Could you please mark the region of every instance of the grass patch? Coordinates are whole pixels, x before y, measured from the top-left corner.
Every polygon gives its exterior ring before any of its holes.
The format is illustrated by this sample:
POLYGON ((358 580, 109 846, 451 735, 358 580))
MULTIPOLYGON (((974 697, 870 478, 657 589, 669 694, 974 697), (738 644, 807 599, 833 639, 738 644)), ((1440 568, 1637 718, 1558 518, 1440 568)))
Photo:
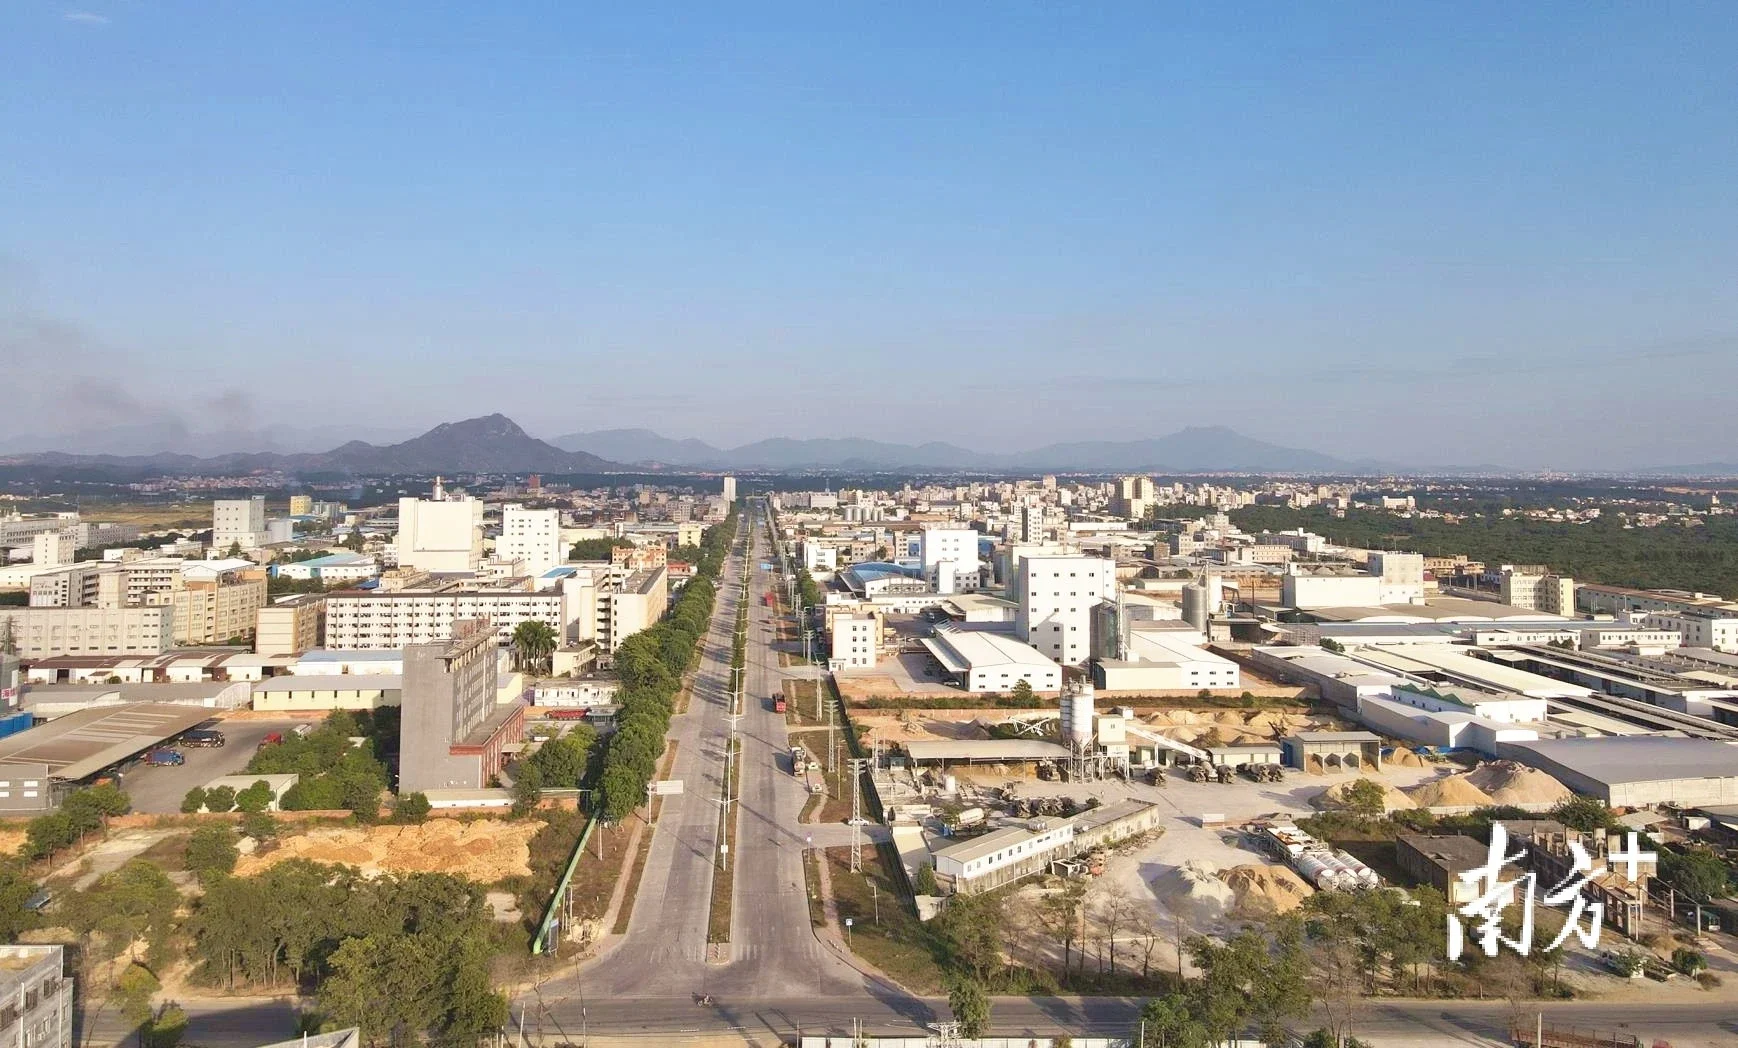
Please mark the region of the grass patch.
POLYGON ((808 823, 816 821, 815 815, 824 805, 826 798, 824 794, 810 794, 799 817, 799 823, 808 823))
POLYGON ((503 882, 502 887, 513 892, 527 931, 534 933, 564 868, 583 830, 585 818, 576 812, 556 809, 543 812, 544 825, 529 842, 529 864, 532 875, 512 877, 503 882))
POLYGON ((848 942, 852 951, 915 994, 932 995, 942 992, 943 961, 947 947, 932 927, 921 922, 907 906, 888 868, 887 846, 866 846, 862 851, 861 873, 850 872, 850 847, 831 848, 825 854, 833 897, 841 925, 837 930, 844 937, 843 921, 849 917, 853 922, 848 942))
MULTIPOLYGON (((613 934, 626 934, 655 834, 655 825, 663 804, 663 798, 655 797, 649 809, 646 827, 641 831, 639 846, 635 851, 628 869, 628 881, 622 904, 612 928, 613 934)), ((668 740, 667 746, 659 777, 667 779, 676 756, 678 745, 677 740, 668 740)))
POLYGON ((156 842, 137 856, 150 862, 169 872, 182 871, 187 870, 186 855, 191 833, 176 833, 156 842))
MULTIPOLYGON (((739 817, 739 805, 734 804, 727 807, 723 822, 721 842, 727 849, 723 856, 727 861, 720 863, 715 855, 708 925, 708 943, 728 943, 730 939, 733 905, 733 891, 735 863, 729 859, 735 854, 737 843, 737 824, 739 817)), ((739 748, 731 757, 731 766, 726 775, 727 783, 740 783, 741 753, 739 748)))
POLYGON ((824 708, 821 716, 816 716, 817 697, 822 691, 819 680, 787 679, 784 684, 784 692, 787 699, 786 723, 798 727, 824 726, 826 722, 824 708))
POLYGON ((824 901, 821 897, 819 875, 820 856, 814 849, 806 849, 803 854, 803 865, 809 915, 813 927, 824 927, 826 922, 824 901))

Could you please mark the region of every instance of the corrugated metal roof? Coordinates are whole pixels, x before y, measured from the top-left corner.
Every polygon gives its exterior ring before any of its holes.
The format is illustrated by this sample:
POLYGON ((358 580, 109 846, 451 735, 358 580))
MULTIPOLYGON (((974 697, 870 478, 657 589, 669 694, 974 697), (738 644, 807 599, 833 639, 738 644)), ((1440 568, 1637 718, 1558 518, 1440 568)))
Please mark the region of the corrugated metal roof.
POLYGON ((37 763, 49 765, 51 776, 69 780, 83 779, 207 721, 211 714, 205 708, 161 703, 134 703, 79 711, 0 740, 0 763, 37 763))
POLYGON ((903 744, 913 760, 1035 760, 1065 758, 1069 752, 1061 745, 1041 740, 1009 739, 1005 740, 922 740, 908 741, 903 744))

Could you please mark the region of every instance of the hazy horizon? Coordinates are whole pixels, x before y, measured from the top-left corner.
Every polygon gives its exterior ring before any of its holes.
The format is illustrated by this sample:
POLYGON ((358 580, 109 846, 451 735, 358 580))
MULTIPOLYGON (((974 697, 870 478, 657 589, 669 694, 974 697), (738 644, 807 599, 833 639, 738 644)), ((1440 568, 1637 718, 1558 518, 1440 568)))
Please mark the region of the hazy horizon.
POLYGON ((1215 424, 1285 447, 1406 464, 1615 470, 1738 459, 1738 208, 1735 204, 1738 9, 1722 5, 1537 9, 1495 4, 1239 11, 1148 8, 688 9, 309 4, 260 9, 115 1, 71 7, 23 1, 0 10, 11 90, 0 97, 10 148, 0 158, 0 361, 16 390, 0 419, 0 439, 135 426, 235 432, 281 427, 384 440, 499 411, 542 437, 629 427, 729 448, 769 437, 847 437, 1013 451, 1057 442, 1144 439, 1215 424))

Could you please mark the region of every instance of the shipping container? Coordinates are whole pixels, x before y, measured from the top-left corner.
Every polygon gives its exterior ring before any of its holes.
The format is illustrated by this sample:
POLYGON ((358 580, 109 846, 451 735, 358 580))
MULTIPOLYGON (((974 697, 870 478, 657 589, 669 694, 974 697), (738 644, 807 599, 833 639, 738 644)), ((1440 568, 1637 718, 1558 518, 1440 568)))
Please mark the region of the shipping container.
POLYGON ((33 724, 33 716, 28 710, 20 710, 0 717, 0 738, 4 738, 31 728, 33 724))

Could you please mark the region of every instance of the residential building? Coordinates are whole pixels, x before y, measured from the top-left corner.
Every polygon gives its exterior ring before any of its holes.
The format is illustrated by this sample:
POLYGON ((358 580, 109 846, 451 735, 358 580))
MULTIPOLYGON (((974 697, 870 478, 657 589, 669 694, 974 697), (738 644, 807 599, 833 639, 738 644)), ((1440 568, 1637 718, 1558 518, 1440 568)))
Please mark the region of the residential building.
POLYGON ((598 634, 593 638, 601 650, 613 653, 627 637, 655 625, 668 608, 668 576, 664 567, 654 569, 636 571, 615 583, 605 594, 601 603, 598 634))
POLYGON ((0 1042, 20 1048, 71 1048, 74 1042, 73 998, 74 980, 66 974, 64 948, 60 945, 0 945, 0 1019, 0 1042))
POLYGON ((613 569, 618 569, 617 574, 660 569, 666 567, 668 562, 668 548, 660 542, 639 546, 617 546, 612 548, 610 562, 613 569))
POLYGON ((968 528, 925 527, 921 534, 921 553, 923 569, 926 578, 937 593, 946 594, 975 591, 979 586, 980 562, 978 552, 979 532, 968 528))
POLYGON ((509 503, 502 508, 502 532, 496 543, 496 556, 503 559, 523 561, 523 572, 532 575, 540 575, 565 561, 566 549, 561 538, 560 509, 527 509, 521 505, 509 503))
POLYGON ((1111 504, 1111 510, 1114 514, 1136 520, 1144 519, 1156 500, 1155 488, 1151 478, 1144 476, 1131 476, 1121 478, 1117 481, 1116 492, 1111 504))
POLYGON ((174 639, 177 644, 196 645, 218 645, 251 638, 257 625, 257 612, 266 605, 267 585, 264 568, 225 571, 213 578, 189 578, 170 595, 170 602, 174 610, 174 639))
POLYGON ((525 707, 522 702, 497 703, 498 653, 493 630, 484 622, 471 620, 459 623, 450 639, 410 645, 405 648, 400 745, 400 793, 447 789, 475 789, 487 786, 505 763, 505 746, 522 740, 525 707))
POLYGON ((829 664, 832 669, 872 668, 876 662, 880 628, 879 619, 872 615, 831 615, 831 648, 829 664))
POLYGON ((288 513, 291 517, 302 516, 308 516, 312 514, 313 504, 312 496, 305 494, 298 494, 289 496, 288 505, 288 513))
POLYGON ((10 621, 18 654, 27 661, 59 655, 157 655, 169 650, 174 644, 174 608, 166 606, 150 607, 0 608, 0 621, 10 621))
POLYGON ((732 504, 736 501, 736 478, 733 476, 725 476, 722 481, 722 499, 727 505, 732 504))
POLYGON ((436 500, 401 498, 399 502, 399 528, 394 544, 398 567, 441 573, 474 573, 483 560, 482 522, 483 518, 483 502, 474 499, 436 500))
POLYGON ((1105 557, 1073 556, 1031 556, 1021 559, 1019 571, 1019 609, 1015 625, 1016 636, 1050 659, 1065 665, 1081 665, 1092 653, 1093 610, 1099 603, 1116 598, 1115 562, 1105 557))
POLYGON ((450 637, 457 623, 472 619, 487 619, 495 627, 500 644, 509 644, 513 631, 522 622, 536 620, 546 622, 564 636, 571 620, 567 611, 567 596, 562 590, 530 592, 511 580, 501 586, 485 588, 410 589, 392 592, 360 591, 327 594, 326 610, 326 646, 341 649, 394 649, 414 644, 438 642, 450 637))
POLYGON ((1552 574, 1533 574, 1511 567, 1502 569, 1500 596, 1502 603, 1526 610, 1536 610, 1552 614, 1571 616, 1575 614, 1575 584, 1573 579, 1552 574))
POLYGON ((322 646, 326 597, 320 594, 304 594, 281 599, 257 609, 254 649, 260 655, 297 655, 322 646))
POLYGON ((213 532, 211 545, 219 555, 237 546, 244 551, 258 548, 268 542, 264 496, 254 496, 247 499, 215 500, 213 504, 213 532))

